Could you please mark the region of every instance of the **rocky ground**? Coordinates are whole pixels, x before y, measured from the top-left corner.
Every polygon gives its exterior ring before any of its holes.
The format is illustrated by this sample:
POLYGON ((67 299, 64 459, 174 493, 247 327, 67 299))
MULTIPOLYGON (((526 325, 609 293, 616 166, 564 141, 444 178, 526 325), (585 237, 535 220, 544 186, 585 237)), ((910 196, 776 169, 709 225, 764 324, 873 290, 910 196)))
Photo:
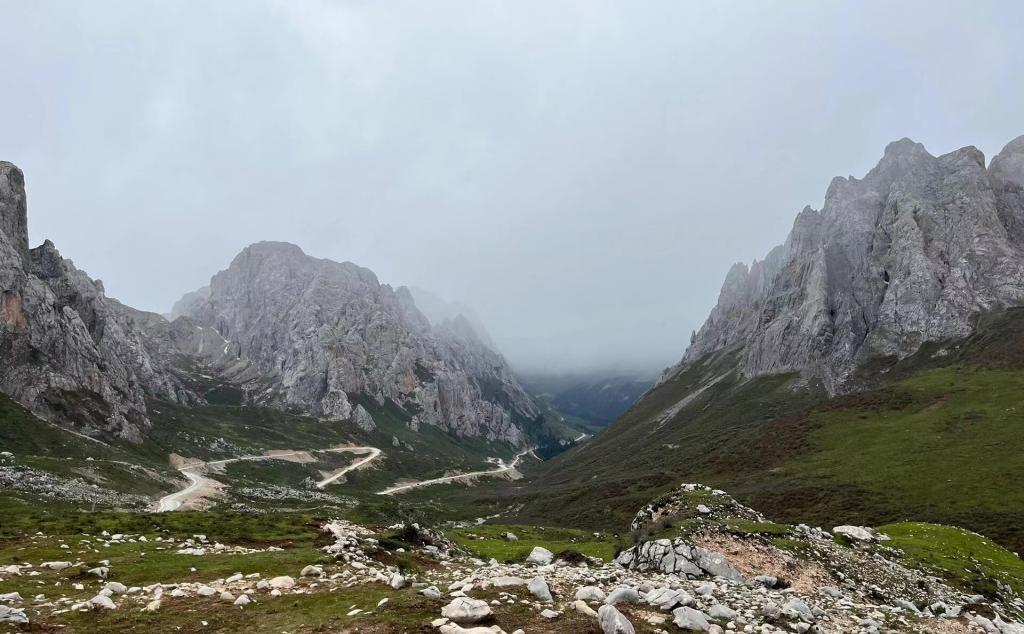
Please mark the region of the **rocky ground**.
POLYGON ((782 542, 768 538, 769 521, 720 492, 695 485, 683 485, 676 493, 656 501, 639 512, 633 528, 644 537, 609 562, 568 551, 555 555, 540 545, 532 548, 525 560, 513 562, 484 561, 461 549, 439 532, 414 525, 400 525, 374 530, 338 519, 323 524, 321 545, 307 554, 308 564, 292 558, 290 574, 239 572, 201 580, 184 570, 160 582, 132 585, 119 581, 118 565, 97 557, 131 548, 193 558, 192 574, 207 562, 253 562, 285 552, 278 546, 219 545, 203 536, 81 535, 74 539, 38 534, 26 538, 18 550, 30 554, 0 567, 0 623, 12 631, 61 626, 66 631, 180 631, 180 625, 160 630, 162 618, 175 625, 185 619, 198 630, 234 632, 244 618, 283 606, 313 606, 327 599, 345 627, 310 629, 312 625, 259 631, 436 631, 442 634, 520 632, 749 632, 907 632, 1020 634, 1024 626, 1013 621, 1024 604, 1010 593, 995 601, 967 594, 922 571, 906 567, 883 534, 863 527, 835 527, 831 532, 805 526, 795 527, 782 542), (724 519, 766 529, 743 534, 713 529, 724 519), (31 553, 65 553, 63 558, 33 561, 31 553), (218 621, 226 613, 237 616, 218 621))
POLYGON ((80 478, 60 477, 48 472, 21 465, 0 462, 0 488, 21 491, 47 499, 66 501, 85 506, 96 505, 102 508, 110 508, 130 510, 143 510, 149 507, 152 502, 147 496, 114 491, 86 481, 80 478))

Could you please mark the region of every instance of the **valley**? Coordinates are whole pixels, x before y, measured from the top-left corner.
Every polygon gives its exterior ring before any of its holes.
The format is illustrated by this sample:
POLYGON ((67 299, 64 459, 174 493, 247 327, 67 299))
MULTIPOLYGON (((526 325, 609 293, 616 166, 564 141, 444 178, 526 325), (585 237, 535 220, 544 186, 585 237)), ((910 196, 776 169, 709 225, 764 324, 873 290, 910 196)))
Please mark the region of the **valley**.
POLYGON ((417 289, 385 285, 366 267, 311 256, 288 242, 255 242, 164 316, 134 309, 106 296, 105 287, 62 257, 51 241, 29 250, 23 175, 11 163, 0 164, 0 277, 4 294, 0 333, 0 624, 14 631, 121 632, 207 631, 512 633, 633 632, 906 632, 1018 634, 1024 630, 1024 471, 1024 246, 1015 228, 1024 216, 1024 136, 987 163, 973 147, 935 157, 907 138, 890 144, 879 164, 862 179, 834 179, 822 210, 802 210, 787 241, 761 261, 732 267, 715 307, 678 362, 656 378, 628 369, 518 376, 472 311, 417 289))

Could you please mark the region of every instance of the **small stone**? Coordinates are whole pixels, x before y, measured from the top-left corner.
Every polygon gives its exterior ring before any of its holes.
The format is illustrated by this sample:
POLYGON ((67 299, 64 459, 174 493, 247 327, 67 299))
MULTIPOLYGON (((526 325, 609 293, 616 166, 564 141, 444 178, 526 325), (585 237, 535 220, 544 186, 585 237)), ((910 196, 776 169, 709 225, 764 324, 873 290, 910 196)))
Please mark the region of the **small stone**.
POLYGON ((100 594, 89 600, 90 605, 99 608, 110 609, 114 609, 117 607, 112 600, 107 596, 100 594))
POLYGON ((585 601, 577 599, 573 604, 573 608, 577 611, 585 615, 593 617, 597 617, 598 613, 593 610, 585 601))
POLYGON ((440 599, 442 595, 439 589, 435 586, 431 586, 422 589, 418 592, 429 599, 440 599))
POLYGON ((127 587, 123 584, 119 582, 113 581, 105 584, 104 589, 109 590, 113 593, 121 594, 127 592, 127 587))

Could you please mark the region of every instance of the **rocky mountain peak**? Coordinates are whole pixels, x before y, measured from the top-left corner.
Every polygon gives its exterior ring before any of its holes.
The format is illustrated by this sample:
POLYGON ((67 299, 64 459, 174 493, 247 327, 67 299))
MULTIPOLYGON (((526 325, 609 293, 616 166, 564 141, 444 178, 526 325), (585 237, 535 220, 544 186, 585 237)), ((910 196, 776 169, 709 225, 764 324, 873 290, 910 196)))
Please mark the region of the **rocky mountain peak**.
POLYGON ((25 261, 28 257, 28 245, 27 208, 24 176, 21 170, 10 162, 0 161, 0 229, 12 246, 21 256, 25 261))
POLYGON ((1024 243, 1024 135, 1008 143, 991 161, 988 171, 992 186, 997 195, 996 204, 999 217, 1011 238, 1018 244, 1024 243))
POLYGON ((420 424, 432 424, 458 436, 480 437, 519 445, 526 441, 523 426, 539 414, 537 407, 519 385, 501 357, 478 342, 469 323, 452 322, 436 328, 421 314, 410 290, 381 284, 373 272, 350 262, 339 263, 306 255, 298 246, 278 242, 261 242, 245 248, 226 269, 213 276, 207 293, 197 293, 177 306, 195 323, 218 333, 235 359, 248 363, 255 372, 247 397, 254 403, 297 410, 329 419, 350 420, 357 412, 353 398, 369 397, 382 404, 389 401, 401 407, 420 424))
POLYGON ((733 266, 726 277, 718 303, 684 356, 684 364, 718 350, 742 348, 742 371, 748 375, 798 371, 821 379, 832 392, 854 389, 850 377, 861 362, 874 357, 903 357, 916 351, 923 342, 967 336, 979 313, 1024 302, 1024 139, 1013 140, 985 169, 985 156, 973 145, 936 157, 910 138, 889 143, 881 160, 864 178, 833 178, 820 212, 807 207, 798 215, 784 246, 773 251, 761 266, 733 266))
POLYGON ((0 163, 0 355, 0 389, 43 417, 93 436, 118 437, 138 442, 149 425, 145 402, 147 396, 187 402, 199 399, 182 386, 169 366, 171 352, 142 330, 143 314, 106 297, 102 283, 91 278, 62 256, 50 240, 31 250, 27 245, 27 213, 22 172, 9 163, 0 163))

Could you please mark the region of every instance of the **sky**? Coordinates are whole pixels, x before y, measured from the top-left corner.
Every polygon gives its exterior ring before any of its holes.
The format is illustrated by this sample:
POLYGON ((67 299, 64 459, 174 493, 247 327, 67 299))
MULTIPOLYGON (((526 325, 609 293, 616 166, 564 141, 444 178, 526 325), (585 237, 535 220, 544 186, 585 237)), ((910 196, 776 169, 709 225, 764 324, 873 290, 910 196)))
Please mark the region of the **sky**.
POLYGON ((832 176, 862 175, 878 161, 886 143, 907 135, 937 154, 974 144, 989 157, 1023 131, 1024 2, 750 1, 353 1, 307 0, 129 1, 0 0, 2 79, 0 83, 0 159, 17 163, 26 172, 31 243, 51 239, 76 265, 103 281, 108 294, 136 307, 165 313, 180 295, 203 285, 246 245, 261 240, 292 241, 313 256, 357 262, 393 286, 414 285, 473 308, 513 366, 551 370, 660 368, 676 362, 714 303, 729 265, 758 258, 783 240, 802 206, 819 207, 832 176))

